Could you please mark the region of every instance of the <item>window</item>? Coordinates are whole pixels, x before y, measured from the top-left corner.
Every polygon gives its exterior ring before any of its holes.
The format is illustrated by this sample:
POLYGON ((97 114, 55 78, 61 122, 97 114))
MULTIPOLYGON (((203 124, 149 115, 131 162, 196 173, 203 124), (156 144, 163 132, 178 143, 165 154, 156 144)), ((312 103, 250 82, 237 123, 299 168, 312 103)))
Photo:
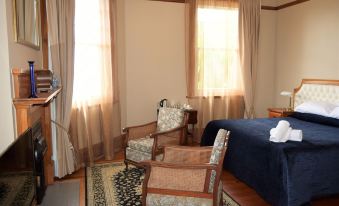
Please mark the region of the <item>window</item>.
POLYGON ((90 105, 97 104, 105 95, 105 87, 107 87, 107 79, 111 74, 111 56, 110 27, 108 15, 109 11, 107 4, 98 0, 76 0, 75 19, 75 49, 74 70, 73 105, 80 105, 85 103, 90 105))
POLYGON ((197 88, 199 94, 204 96, 223 95, 226 93, 238 91, 242 82, 239 81, 241 75, 240 75, 238 39, 238 9, 213 8, 198 8, 197 15, 197 55, 196 53, 197 88))

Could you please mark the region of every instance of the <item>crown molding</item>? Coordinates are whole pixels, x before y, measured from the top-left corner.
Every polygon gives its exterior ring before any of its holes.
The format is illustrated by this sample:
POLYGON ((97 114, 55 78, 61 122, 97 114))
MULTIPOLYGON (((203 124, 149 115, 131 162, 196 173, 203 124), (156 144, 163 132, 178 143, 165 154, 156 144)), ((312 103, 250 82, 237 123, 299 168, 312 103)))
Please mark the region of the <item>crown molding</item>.
MULTIPOLYGON (((311 0, 296 0, 294 1, 277 6, 268 6, 262 5, 261 8, 263 10, 271 10, 275 11, 283 9, 289 7, 299 4, 309 1, 311 0)), ((152 0, 150 1, 155 1, 170 2, 181 3, 185 3, 185 0, 152 0)))

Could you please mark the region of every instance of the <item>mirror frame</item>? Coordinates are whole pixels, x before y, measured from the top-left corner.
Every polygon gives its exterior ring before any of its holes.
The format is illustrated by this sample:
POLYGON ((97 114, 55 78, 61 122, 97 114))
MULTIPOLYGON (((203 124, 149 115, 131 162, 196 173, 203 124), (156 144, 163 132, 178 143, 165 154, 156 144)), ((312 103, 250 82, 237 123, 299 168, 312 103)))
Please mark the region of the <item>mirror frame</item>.
POLYGON ((40 50, 41 44, 41 15, 40 0, 36 0, 37 2, 37 8, 36 8, 38 12, 37 13, 36 18, 38 29, 38 40, 37 44, 35 44, 24 39, 20 39, 18 36, 18 30, 19 32, 18 26, 19 26, 17 22, 17 11, 16 0, 12 0, 13 12, 13 20, 14 36, 14 40, 18 43, 32 48, 36 50, 40 50))

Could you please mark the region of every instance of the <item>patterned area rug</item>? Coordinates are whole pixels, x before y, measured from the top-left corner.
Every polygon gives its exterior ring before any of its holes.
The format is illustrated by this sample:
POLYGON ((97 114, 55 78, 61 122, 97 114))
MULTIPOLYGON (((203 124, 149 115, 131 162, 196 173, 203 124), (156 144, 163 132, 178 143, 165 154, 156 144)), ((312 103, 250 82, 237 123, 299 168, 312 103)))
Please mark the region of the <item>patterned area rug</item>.
MULTIPOLYGON (((117 206, 121 205, 128 206, 136 206, 141 205, 142 185, 144 177, 144 170, 133 167, 129 167, 129 170, 125 170, 125 165, 121 162, 117 163, 113 163, 99 164, 92 167, 86 167, 86 198, 87 206, 108 205, 112 205, 117 206)), ((223 195, 224 206, 239 206, 239 204, 232 199, 228 194, 224 192, 223 195)))
POLYGON ((34 181, 32 172, 16 172, 18 173, 13 173, 1 174, 0 177, 0 205, 14 205, 27 206, 31 205, 32 200, 34 195, 34 181))

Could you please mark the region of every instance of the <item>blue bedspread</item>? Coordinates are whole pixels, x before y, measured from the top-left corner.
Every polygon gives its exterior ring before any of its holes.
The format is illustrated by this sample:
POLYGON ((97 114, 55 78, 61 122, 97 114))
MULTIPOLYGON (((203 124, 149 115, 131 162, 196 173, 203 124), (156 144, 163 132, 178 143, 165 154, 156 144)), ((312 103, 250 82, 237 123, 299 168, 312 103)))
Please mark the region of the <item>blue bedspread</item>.
POLYGON ((219 120, 211 121, 206 127, 202 137, 201 146, 213 145, 215 137, 219 128, 223 128, 231 131, 229 145, 225 159, 224 168, 228 169, 234 176, 243 181, 251 187, 268 202, 273 205, 285 206, 289 205, 291 206, 304 204, 308 204, 312 198, 320 197, 339 194, 339 127, 332 126, 305 121, 290 117, 285 118, 258 119, 250 120, 219 120), (276 127, 278 121, 283 119, 289 121, 292 128, 303 130, 303 142, 297 142, 275 143, 269 141, 269 132, 271 128, 276 127))

